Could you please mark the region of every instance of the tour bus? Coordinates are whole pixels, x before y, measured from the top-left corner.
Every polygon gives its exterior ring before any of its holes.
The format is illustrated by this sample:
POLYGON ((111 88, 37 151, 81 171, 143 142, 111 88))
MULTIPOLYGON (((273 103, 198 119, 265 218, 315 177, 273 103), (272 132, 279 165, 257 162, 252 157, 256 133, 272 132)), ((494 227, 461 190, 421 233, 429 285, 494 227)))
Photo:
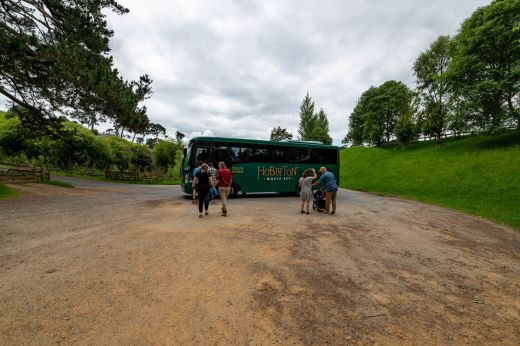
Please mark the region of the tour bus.
POLYGON ((223 161, 233 174, 233 182, 230 193, 230 197, 236 197, 240 191, 243 196, 247 193, 266 192, 292 193, 297 191, 298 181, 305 169, 314 168, 319 176, 319 167, 324 166, 335 175, 339 182, 339 152, 338 147, 311 141, 270 141, 216 137, 194 137, 184 150, 184 157, 181 169, 182 182, 181 186, 183 193, 192 194, 193 171, 199 161, 213 164, 218 170, 218 162, 223 161))

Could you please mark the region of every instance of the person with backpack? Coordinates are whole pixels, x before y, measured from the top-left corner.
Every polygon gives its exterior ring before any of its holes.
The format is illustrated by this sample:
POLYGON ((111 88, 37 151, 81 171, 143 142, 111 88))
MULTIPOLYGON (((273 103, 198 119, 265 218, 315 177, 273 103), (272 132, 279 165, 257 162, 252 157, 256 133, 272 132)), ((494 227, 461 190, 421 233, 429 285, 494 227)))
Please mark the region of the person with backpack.
POLYGON ((213 182, 209 173, 208 172, 208 165, 204 164, 200 166, 200 170, 196 173, 196 177, 198 182, 197 186, 198 194, 198 198, 199 218, 203 218, 203 205, 204 207, 206 216, 208 215, 209 201, 209 189, 213 186, 213 182))

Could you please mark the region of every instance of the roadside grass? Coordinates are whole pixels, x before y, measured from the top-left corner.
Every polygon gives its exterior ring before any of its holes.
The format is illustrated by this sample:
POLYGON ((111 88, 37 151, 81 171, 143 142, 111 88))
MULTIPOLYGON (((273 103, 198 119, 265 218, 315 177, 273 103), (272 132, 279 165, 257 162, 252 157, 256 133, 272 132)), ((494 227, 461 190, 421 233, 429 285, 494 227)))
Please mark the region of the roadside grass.
POLYGON ((516 133, 510 132, 496 137, 478 136, 447 140, 441 147, 431 142, 416 143, 403 150, 397 145, 378 148, 349 148, 341 151, 341 186, 352 189, 406 197, 475 214, 520 229, 520 139, 516 133))
POLYGON ((57 175, 73 177, 78 178, 106 182, 113 182, 131 184, 140 184, 163 185, 180 185, 181 181, 180 178, 161 179, 155 178, 128 179, 123 180, 113 179, 108 179, 103 175, 86 175, 81 173, 75 172, 63 171, 57 170, 53 170, 50 175, 57 175))
POLYGON ((5 185, 1 183, 0 184, 0 200, 5 199, 12 198, 20 195, 22 193, 20 192, 10 188, 5 185))
POLYGON ((63 181, 57 180, 50 180, 44 183, 46 184, 63 187, 68 188, 74 188, 74 185, 71 184, 63 181))

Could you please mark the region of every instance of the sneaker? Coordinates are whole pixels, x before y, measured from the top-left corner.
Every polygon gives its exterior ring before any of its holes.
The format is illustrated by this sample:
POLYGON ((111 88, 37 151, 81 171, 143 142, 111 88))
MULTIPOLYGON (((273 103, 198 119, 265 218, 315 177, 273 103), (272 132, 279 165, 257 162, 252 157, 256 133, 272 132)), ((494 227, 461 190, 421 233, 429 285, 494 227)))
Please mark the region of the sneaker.
POLYGON ((308 210, 306 213, 307 215, 310 214, 308 210))
POLYGON ((301 210, 301 214, 304 214, 305 213, 304 210, 301 210))
POLYGON ((199 214, 199 218, 203 218, 203 215, 201 214, 199 214))
POLYGON ((330 214, 330 215, 334 215, 335 213, 335 211, 332 211, 330 214))
POLYGON ((208 211, 206 211, 205 213, 206 217, 208 215, 208 211))

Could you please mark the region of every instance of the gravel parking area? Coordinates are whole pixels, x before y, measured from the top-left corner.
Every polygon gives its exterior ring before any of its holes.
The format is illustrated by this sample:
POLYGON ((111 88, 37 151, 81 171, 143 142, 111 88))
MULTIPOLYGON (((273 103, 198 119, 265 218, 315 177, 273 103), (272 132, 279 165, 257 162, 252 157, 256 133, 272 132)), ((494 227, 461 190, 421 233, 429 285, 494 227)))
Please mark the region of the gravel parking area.
POLYGON ((0 345, 65 344, 216 344, 220 345, 413 344, 520 344, 520 232, 482 219, 446 209, 409 201, 340 189, 337 215, 327 216, 320 213, 299 214, 299 198, 274 195, 259 195, 229 200, 229 217, 220 217, 218 200, 210 204, 210 215, 200 220, 196 208, 181 192, 178 186, 129 185, 85 181, 61 177, 78 187, 71 189, 37 184, 18 187, 26 192, 22 197, 0 201, 0 345))

